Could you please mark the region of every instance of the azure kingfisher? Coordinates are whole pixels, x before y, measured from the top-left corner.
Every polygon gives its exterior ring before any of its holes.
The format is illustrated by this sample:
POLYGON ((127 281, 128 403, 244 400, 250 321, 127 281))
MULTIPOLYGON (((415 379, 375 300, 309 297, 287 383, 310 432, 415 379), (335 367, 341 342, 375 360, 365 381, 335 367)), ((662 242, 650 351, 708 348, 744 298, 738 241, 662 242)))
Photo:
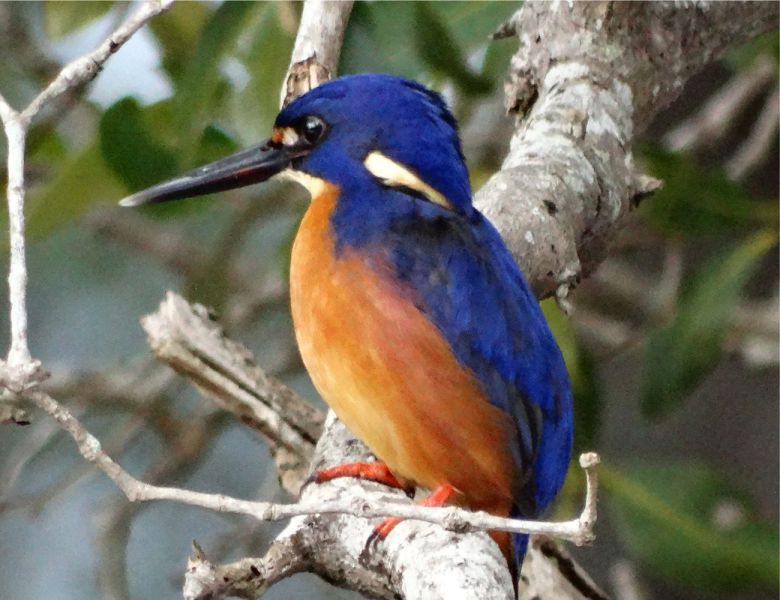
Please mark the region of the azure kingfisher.
MULTIPOLYGON (((547 508, 561 487, 570 461, 572 438, 572 392, 561 353, 536 300, 498 232, 473 205, 470 184, 454 118, 441 97, 416 82, 385 74, 359 74, 328 81, 290 102, 276 118, 271 138, 262 144, 127 197, 121 204, 132 207, 246 186, 283 173, 303 184, 313 196, 292 247, 290 278, 292 316, 300 354, 317 390, 348 428, 370 448, 379 461, 338 466, 313 475, 317 482, 343 476, 360 477, 399 487, 421 486, 433 490, 425 505, 455 504, 501 516, 536 518, 547 508)), ((516 576, 527 547, 528 536, 491 532, 516 576)), ((398 520, 388 518, 374 532, 382 539, 398 520)))

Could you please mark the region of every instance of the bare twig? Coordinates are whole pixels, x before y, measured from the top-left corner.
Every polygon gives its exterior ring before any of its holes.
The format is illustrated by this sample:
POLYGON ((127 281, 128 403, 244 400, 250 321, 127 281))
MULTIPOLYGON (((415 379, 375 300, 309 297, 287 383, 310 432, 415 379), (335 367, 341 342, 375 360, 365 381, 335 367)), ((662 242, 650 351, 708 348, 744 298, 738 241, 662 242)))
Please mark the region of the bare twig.
POLYGON ((94 51, 75 60, 64 67, 57 76, 31 103, 27 108, 22 111, 21 116, 26 126, 45 108, 55 99, 70 90, 94 79, 110 56, 114 53, 142 27, 152 18, 165 11, 173 5, 173 0, 148 0, 142 4, 140 8, 98 47, 94 51))
POLYGON ((22 118, 0 97, 0 112, 8 144, 7 170, 8 174, 8 187, 7 194, 9 214, 10 236, 9 296, 10 308, 11 344, 7 359, 8 369, 24 370, 20 375, 27 377, 39 368, 38 364, 33 365, 27 342, 27 320, 26 297, 27 273, 25 257, 24 180, 24 156, 27 127, 22 118))
POLYGON ((726 173, 733 179, 741 179, 768 158, 773 146, 777 142, 780 113, 780 92, 776 89, 766 101, 757 119, 753 125, 748 136, 736 151, 726 164, 726 173))
POLYGON ((760 92, 776 79, 776 67, 773 60, 766 56, 760 56, 748 70, 736 74, 691 117, 682 122, 664 136, 664 144, 672 150, 697 149, 707 146, 726 136, 737 121, 737 117, 756 96, 760 92))
MULTIPOLYGON (((121 600, 129 597, 126 569, 126 557, 127 545, 133 519, 146 505, 110 502, 98 516, 98 537, 99 551, 98 584, 101 591, 101 597, 110 600, 121 600)), ((159 483, 185 477, 198 467, 207 456, 210 445, 220 436, 228 422, 223 413, 213 411, 203 418, 196 419, 190 424, 181 423, 173 435, 174 441, 172 451, 161 460, 148 468, 143 475, 144 482, 159 483)))
POLYGON ((73 438, 81 455, 111 478, 132 502, 160 500, 173 501, 225 513, 245 514, 263 521, 274 521, 315 514, 348 514, 363 518, 394 516, 433 523, 454 531, 497 530, 519 533, 544 534, 571 541, 578 545, 592 542, 595 521, 598 486, 595 469, 599 462, 598 454, 590 453, 581 456, 580 463, 585 472, 587 486, 584 510, 578 518, 562 522, 546 522, 504 518, 481 512, 472 512, 455 507, 434 508, 407 504, 385 503, 373 506, 362 500, 287 504, 241 500, 218 494, 209 494, 184 489, 151 485, 134 478, 104 452, 100 442, 68 411, 47 394, 37 389, 23 391, 24 396, 57 421, 61 427, 73 438))
POLYGON ((253 599, 261 595, 276 582, 308 568, 309 563, 294 535, 281 537, 275 540, 262 558, 246 558, 231 564, 217 567, 208 561, 200 547, 196 544, 187 565, 183 590, 184 600, 208 600, 230 596, 253 599))

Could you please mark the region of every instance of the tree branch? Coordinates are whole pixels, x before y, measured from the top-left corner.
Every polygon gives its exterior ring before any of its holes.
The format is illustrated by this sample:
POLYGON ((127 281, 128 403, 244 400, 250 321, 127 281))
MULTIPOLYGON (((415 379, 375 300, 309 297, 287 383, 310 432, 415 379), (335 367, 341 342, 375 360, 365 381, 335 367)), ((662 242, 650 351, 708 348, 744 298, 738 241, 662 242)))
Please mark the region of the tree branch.
POLYGON ((512 59, 509 79, 505 88, 507 108, 520 116, 504 165, 475 196, 476 205, 497 225, 538 297, 556 293, 561 300, 580 279, 592 272, 606 255, 610 243, 632 209, 662 183, 637 171, 631 149, 632 141, 658 111, 678 97, 689 77, 730 48, 761 32, 777 27, 779 4, 756 2, 732 3, 702 2, 684 6, 668 2, 527 2, 498 33, 518 35, 521 47, 512 59))
POLYGON ((40 369, 40 363, 32 360, 27 341, 27 317, 26 298, 27 274, 25 254, 24 179, 24 157, 26 136, 31 121, 52 101, 72 89, 93 79, 110 56, 115 52, 141 27, 150 19, 170 7, 174 0, 149 0, 94 51, 66 65, 52 82, 21 112, 15 111, 0 94, 0 116, 8 142, 8 198, 10 235, 9 300, 10 305, 11 345, 4 368, 3 384, 12 387, 21 382, 25 385, 34 384, 46 375, 40 369))
MULTIPOLYGON (((513 591, 504 560, 495 544, 484 533, 463 533, 466 522, 460 518, 486 520, 494 524, 508 520, 483 513, 472 513, 452 508, 439 508, 442 519, 436 522, 459 533, 410 521, 402 522, 388 538, 366 555, 363 546, 373 530, 373 523, 352 515, 329 516, 317 514, 293 520, 273 544, 295 547, 300 558, 294 562, 285 562, 277 568, 268 569, 268 555, 215 568, 202 555, 197 559, 196 582, 188 569, 185 584, 188 599, 213 598, 235 595, 253 599, 269 586, 268 578, 274 580, 304 570, 314 572, 336 585, 359 591, 371 597, 383 598, 432 599, 456 596, 480 599, 514 598, 513 591), (254 565, 263 575, 252 572, 254 565)), ((409 504, 403 493, 376 484, 343 479, 324 484, 307 486, 302 492, 301 503, 317 502, 330 503, 354 502, 367 508, 372 505, 404 507, 405 514, 421 514, 430 510, 409 504)), ((352 434, 330 413, 311 468, 320 469, 342 461, 348 462, 370 460, 371 456, 361 444, 355 444, 352 434)), ((584 523, 592 518, 595 500, 592 494, 581 517, 584 523)), ((594 467, 592 455, 582 455, 588 469, 594 467)), ((596 491, 592 478, 589 490, 596 491)), ((574 520, 561 528, 573 526, 574 520)), ((542 555, 542 562, 550 562, 542 555)))
POLYGON ((142 27, 152 18, 169 9, 173 5, 173 0, 148 0, 142 4, 140 8, 93 51, 73 61, 64 67, 53 81, 22 111, 21 116, 26 126, 54 100, 69 91, 94 79, 100 71, 104 63, 142 27))
POLYGON ((241 421, 261 434, 268 443, 277 464, 281 486, 295 497, 306 478, 316 442, 322 430, 324 415, 280 382, 269 376, 255 364, 251 353, 243 346, 226 338, 221 328, 209 318, 205 308, 198 305, 192 306, 179 296, 170 291, 156 313, 144 317, 142 321, 150 346, 158 358, 189 379, 220 407, 237 415, 241 421))
POLYGON ((356 516, 362 519, 393 516, 436 524, 453 531, 498 530, 521 533, 552 535, 582 545, 592 540, 598 489, 595 467, 599 464, 598 455, 591 453, 582 455, 580 462, 585 472, 587 485, 585 506, 580 517, 569 521, 554 523, 497 517, 483 512, 472 512, 456 507, 429 507, 389 502, 373 505, 359 495, 348 494, 342 499, 323 502, 305 501, 293 504, 285 504, 242 500, 218 494, 209 494, 184 489, 151 485, 134 478, 104 452, 100 442, 68 411, 47 394, 37 389, 29 389, 22 394, 54 419, 72 437, 81 455, 88 461, 94 464, 110 478, 132 502, 167 500, 204 508, 217 512, 249 515, 261 521, 275 521, 310 515, 346 514, 356 516))
POLYGON ((288 71, 285 83, 282 87, 280 102, 283 107, 296 97, 333 77, 337 70, 342 44, 353 3, 353 0, 307 0, 304 4, 288 71))

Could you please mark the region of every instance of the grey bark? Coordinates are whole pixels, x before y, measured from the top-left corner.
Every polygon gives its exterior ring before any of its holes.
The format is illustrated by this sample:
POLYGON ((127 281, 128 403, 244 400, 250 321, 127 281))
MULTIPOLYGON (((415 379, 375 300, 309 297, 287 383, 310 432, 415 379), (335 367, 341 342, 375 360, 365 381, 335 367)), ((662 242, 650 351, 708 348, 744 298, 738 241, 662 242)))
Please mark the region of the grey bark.
POLYGON ((780 5, 775 2, 527 2, 498 33, 502 36, 517 35, 521 46, 512 59, 506 90, 506 108, 520 117, 502 167, 476 195, 475 203, 496 225, 524 271, 537 296, 543 297, 557 291, 561 297, 605 258, 612 238, 638 203, 661 184, 637 171, 631 144, 657 113, 678 97, 689 77, 729 49, 764 31, 776 28, 780 5))

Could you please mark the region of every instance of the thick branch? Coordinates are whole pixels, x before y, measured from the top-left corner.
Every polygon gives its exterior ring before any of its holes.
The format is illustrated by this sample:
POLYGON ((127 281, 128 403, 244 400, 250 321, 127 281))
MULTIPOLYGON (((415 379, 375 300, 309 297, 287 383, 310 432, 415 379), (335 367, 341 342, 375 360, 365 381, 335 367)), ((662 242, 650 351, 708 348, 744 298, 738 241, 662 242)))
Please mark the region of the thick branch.
MULTIPOLYGON (((375 523, 345 514, 334 516, 317 514, 293 520, 274 542, 284 547, 293 546, 301 557, 293 563, 286 562, 268 571, 268 556, 215 568, 201 557, 197 587, 190 581, 191 598, 209 598, 210 592, 254 598, 268 586, 267 577, 279 578, 302 570, 313 571, 337 585, 359 591, 371 597, 384 598, 429 599, 459 597, 479 599, 513 598, 512 585, 503 559, 494 543, 483 533, 455 533, 425 524, 407 521, 399 525, 388 538, 366 555, 363 549, 375 523), (264 574, 252 576, 252 565, 264 574), (202 578, 204 572, 212 573, 212 579, 202 578), (280 575, 279 569, 289 570, 280 575)), ((412 506, 401 492, 371 483, 356 484, 350 478, 304 488, 301 503, 318 502, 329 503, 354 502, 365 506, 389 504, 419 514, 420 507, 412 506)), ((371 456, 361 444, 357 444, 343 425, 331 415, 317 449, 313 470, 344 462, 370 460, 371 456)), ((457 508, 438 509, 449 527, 464 531, 457 508)), ((481 513, 480 517, 495 523, 507 520, 481 513)))
POLYGON ((687 5, 669 2, 526 2, 501 33, 515 33, 520 39, 520 48, 513 58, 506 90, 507 107, 521 116, 502 169, 488 181, 475 198, 477 206, 497 225, 537 294, 543 296, 556 292, 562 298, 581 276, 587 276, 605 258, 610 241, 637 203, 661 184, 637 172, 630 147, 636 134, 647 126, 654 115, 677 97, 688 78, 705 65, 718 57, 727 49, 777 25, 778 3, 703 2, 687 5))

